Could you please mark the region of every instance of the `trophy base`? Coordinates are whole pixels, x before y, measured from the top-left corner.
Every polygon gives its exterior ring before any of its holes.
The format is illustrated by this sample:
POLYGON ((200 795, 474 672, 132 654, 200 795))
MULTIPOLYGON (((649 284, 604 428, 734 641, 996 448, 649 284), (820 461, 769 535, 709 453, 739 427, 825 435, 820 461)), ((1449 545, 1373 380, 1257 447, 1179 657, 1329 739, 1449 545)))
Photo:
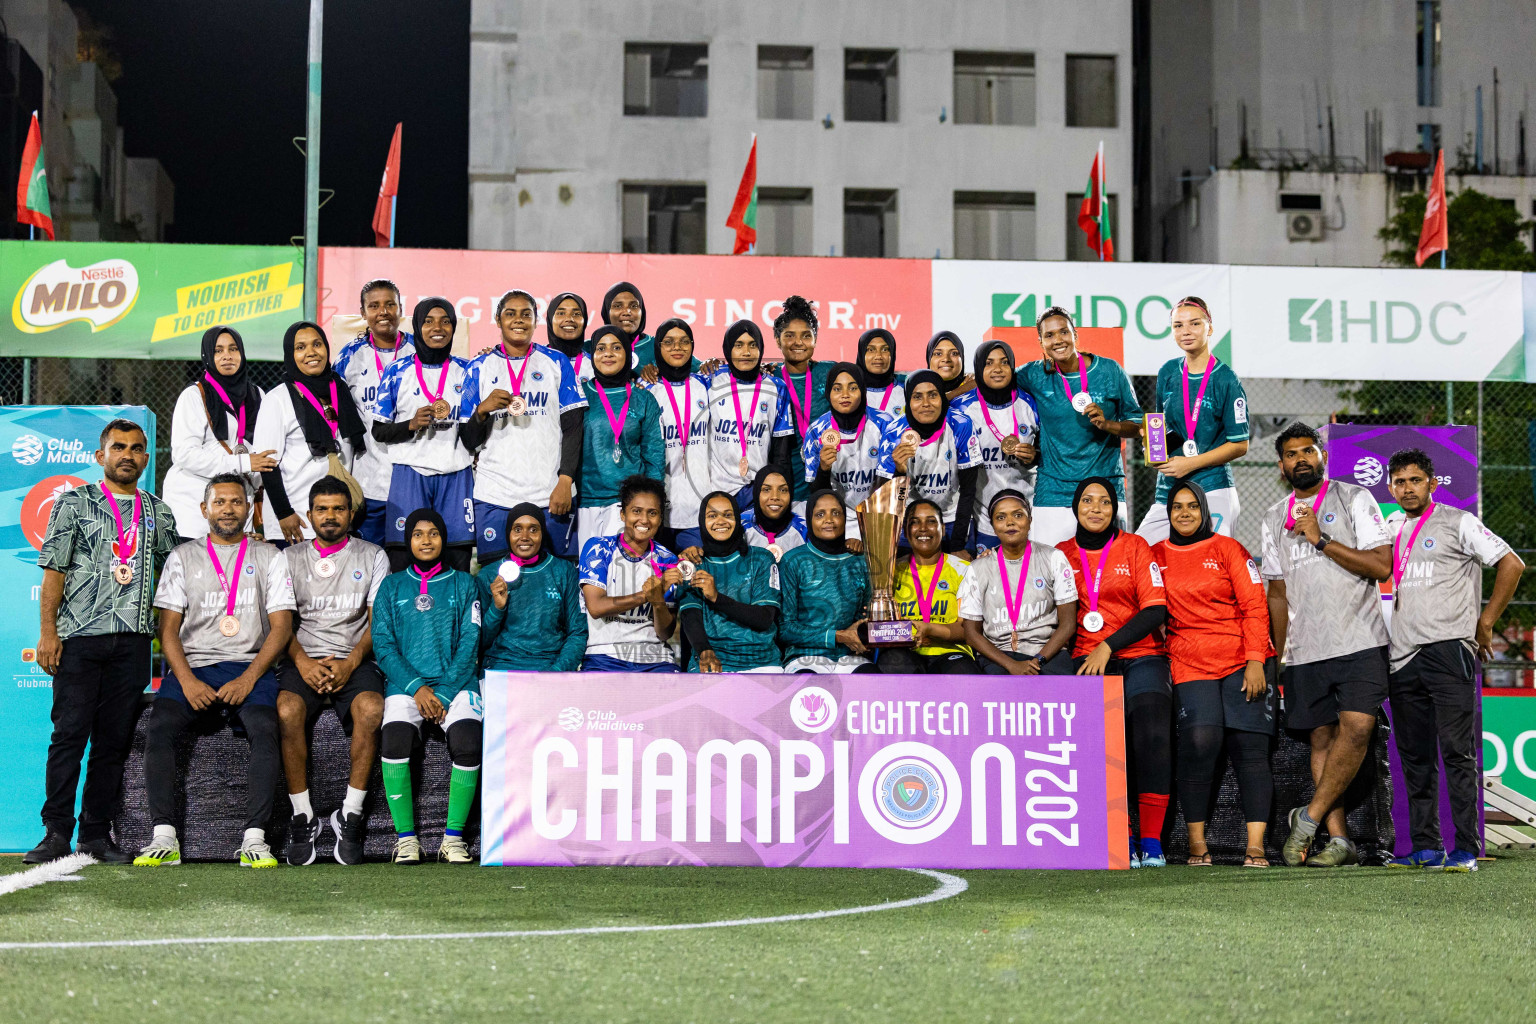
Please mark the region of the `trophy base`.
POLYGON ((868 647, 910 647, 914 645, 916 632, 915 623, 909 620, 893 620, 889 621, 871 621, 867 623, 868 647))

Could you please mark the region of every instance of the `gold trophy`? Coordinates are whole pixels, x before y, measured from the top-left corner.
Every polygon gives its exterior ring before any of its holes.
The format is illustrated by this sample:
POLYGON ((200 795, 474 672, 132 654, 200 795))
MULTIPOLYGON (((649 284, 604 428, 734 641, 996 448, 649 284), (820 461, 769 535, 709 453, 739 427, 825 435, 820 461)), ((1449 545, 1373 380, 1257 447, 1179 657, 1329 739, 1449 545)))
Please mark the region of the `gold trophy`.
POLYGON ((907 479, 898 476, 876 489, 857 508, 870 579, 872 595, 867 629, 869 645, 873 647, 913 646, 915 638, 915 622, 898 618, 893 596, 896 554, 907 497, 907 479))

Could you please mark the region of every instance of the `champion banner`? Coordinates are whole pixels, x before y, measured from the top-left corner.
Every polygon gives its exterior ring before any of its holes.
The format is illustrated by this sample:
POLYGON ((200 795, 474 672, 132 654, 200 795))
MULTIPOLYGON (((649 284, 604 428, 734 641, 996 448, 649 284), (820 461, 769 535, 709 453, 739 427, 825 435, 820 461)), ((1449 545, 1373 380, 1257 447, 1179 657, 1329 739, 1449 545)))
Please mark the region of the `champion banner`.
POLYGON ((482 778, 482 863, 489 865, 682 864, 772 866, 982 868, 1127 868, 1128 845, 1122 686, 1118 677, 951 677, 939 693, 931 676, 574 674, 559 676, 490 672, 485 681, 485 748, 482 778))

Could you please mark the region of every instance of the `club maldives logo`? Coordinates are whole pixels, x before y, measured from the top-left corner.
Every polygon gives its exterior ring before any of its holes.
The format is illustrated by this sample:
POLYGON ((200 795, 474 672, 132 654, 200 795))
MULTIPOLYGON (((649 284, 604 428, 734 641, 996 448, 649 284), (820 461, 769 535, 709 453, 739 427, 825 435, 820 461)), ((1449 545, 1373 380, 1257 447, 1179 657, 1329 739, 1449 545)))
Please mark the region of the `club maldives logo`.
POLYGON ((1418 341, 1425 331, 1438 343, 1449 346, 1459 344, 1467 338, 1467 331, 1461 327, 1467 315, 1464 307, 1455 302, 1441 301, 1423 309, 1413 302, 1394 300, 1307 298, 1289 298, 1288 303, 1289 341, 1299 343, 1342 343, 1357 342, 1406 344, 1418 341))
POLYGON ((42 458, 45 450, 43 442, 36 435, 28 434, 22 434, 14 441, 11 450, 13 458, 20 464, 24 466, 36 465, 42 458))
POLYGON ((124 319, 132 309, 139 295, 139 276, 134 266, 124 259, 108 259, 79 268, 70 267, 66 259, 59 259, 40 268, 25 281, 14 297, 11 318, 17 330, 34 334, 50 331, 73 322, 88 322, 94 334, 124 319))
POLYGON ((33 548, 40 551, 53 508, 59 496, 71 489, 85 485, 85 481, 74 476, 63 475, 48 477, 34 484, 22 502, 20 522, 24 535, 33 548))
POLYGON ((1358 460, 1353 469, 1353 474, 1357 483, 1364 487, 1370 488, 1379 484, 1383 476, 1384 468, 1380 460, 1372 456, 1367 455, 1358 460))
POLYGON ((790 716, 795 725, 804 731, 814 734, 824 732, 837 722, 837 701, 829 691, 819 686, 808 686, 799 690, 792 699, 790 706, 790 716))
POLYGON ((560 710, 557 721, 560 727, 566 731, 575 731, 582 728, 585 718, 580 708, 570 706, 560 710))

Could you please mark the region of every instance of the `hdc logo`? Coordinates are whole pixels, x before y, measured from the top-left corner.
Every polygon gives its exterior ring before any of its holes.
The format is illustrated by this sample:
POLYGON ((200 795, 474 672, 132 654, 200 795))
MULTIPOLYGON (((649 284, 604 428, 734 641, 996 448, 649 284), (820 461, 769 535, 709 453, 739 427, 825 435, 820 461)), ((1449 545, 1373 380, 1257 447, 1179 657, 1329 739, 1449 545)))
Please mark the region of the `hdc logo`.
POLYGON ((1444 345, 1456 345, 1466 339, 1468 333, 1460 327, 1460 319, 1467 315, 1461 304, 1447 301, 1436 303, 1425 313, 1412 302, 1393 300, 1356 300, 1338 299, 1290 298, 1288 304, 1289 341, 1299 343, 1347 343, 1354 341, 1385 342, 1389 344, 1408 344, 1418 340, 1425 329, 1435 341, 1444 345))

